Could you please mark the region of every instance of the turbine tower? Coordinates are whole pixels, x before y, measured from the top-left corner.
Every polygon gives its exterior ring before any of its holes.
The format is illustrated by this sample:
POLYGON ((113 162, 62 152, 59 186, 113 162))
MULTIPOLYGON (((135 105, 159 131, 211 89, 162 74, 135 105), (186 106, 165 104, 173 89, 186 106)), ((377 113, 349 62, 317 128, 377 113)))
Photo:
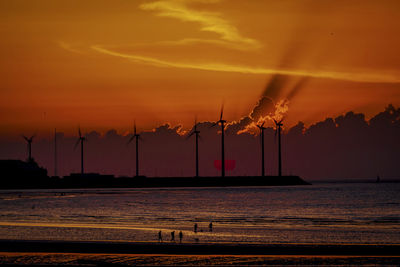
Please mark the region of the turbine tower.
POLYGON ((129 138, 128 144, 132 142, 135 138, 136 140, 136 177, 140 176, 139 175, 139 152, 138 144, 139 144, 138 140, 141 139, 140 136, 140 134, 137 134, 136 127, 136 122, 134 122, 134 133, 130 139, 129 138))
POLYGON ((58 175, 57 168, 57 131, 55 127, 54 136, 54 176, 57 176, 58 175))
POLYGON ((260 129, 261 147, 261 176, 264 177, 265 175, 265 168, 264 163, 265 165, 264 152, 264 131, 266 128, 264 127, 265 121, 260 125, 258 125, 256 126, 260 129))
POLYGON ((23 137, 27 143, 28 153, 28 162, 32 162, 33 160, 31 151, 31 147, 33 140, 35 136, 34 134, 33 136, 32 136, 29 138, 25 136, 23 136, 23 137))
POLYGON ((275 124, 276 126, 276 130, 275 134, 278 133, 278 176, 282 176, 282 170, 281 153, 281 128, 283 125, 282 123, 283 119, 279 121, 278 121, 274 119, 275 124))
POLYGON ((197 130, 197 119, 195 119, 194 128, 193 128, 194 130, 189 134, 187 138, 190 138, 194 133, 195 135, 195 144, 196 152, 195 150, 196 156, 195 154, 196 166, 196 172, 195 177, 199 177, 199 170, 198 153, 198 140, 200 136, 199 135, 200 131, 197 130))
POLYGON ((219 120, 215 122, 212 126, 213 127, 219 124, 221 125, 221 176, 224 177, 225 177, 225 162, 224 143, 224 130, 226 121, 224 120, 223 119, 223 112, 224 106, 222 105, 221 109, 220 116, 219 120))
POLYGON ((75 149, 77 147, 80 142, 81 146, 81 174, 83 177, 84 173, 84 141, 87 141, 87 138, 83 136, 82 136, 80 128, 78 128, 79 137, 75 145, 75 149))

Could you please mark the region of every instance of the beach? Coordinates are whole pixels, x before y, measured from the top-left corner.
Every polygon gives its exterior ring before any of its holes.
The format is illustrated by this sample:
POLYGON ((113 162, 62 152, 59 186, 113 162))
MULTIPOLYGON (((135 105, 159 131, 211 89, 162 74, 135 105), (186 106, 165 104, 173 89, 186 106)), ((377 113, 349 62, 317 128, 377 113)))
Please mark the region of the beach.
POLYGON ((308 186, 233 188, 98 189, 48 190, 16 190, 0 191, 0 263, 4 265, 81 265, 92 266, 108 264, 123 265, 328 265, 398 265, 400 246, 399 184, 315 184, 308 186), (163 242, 158 242, 158 234, 161 230, 163 242), (181 230, 183 234, 182 243, 178 243, 181 230), (175 232, 175 242, 171 240, 171 232, 175 232), (198 225, 197 233, 193 226, 198 225), (210 221, 214 227, 209 229, 210 221))
POLYGON ((10 265, 81 265, 94 266, 107 264, 122 265, 372 265, 398 265, 400 261, 400 245, 320 244, 212 244, 135 242, 78 242, 56 241, 0 240, 0 263, 10 265))

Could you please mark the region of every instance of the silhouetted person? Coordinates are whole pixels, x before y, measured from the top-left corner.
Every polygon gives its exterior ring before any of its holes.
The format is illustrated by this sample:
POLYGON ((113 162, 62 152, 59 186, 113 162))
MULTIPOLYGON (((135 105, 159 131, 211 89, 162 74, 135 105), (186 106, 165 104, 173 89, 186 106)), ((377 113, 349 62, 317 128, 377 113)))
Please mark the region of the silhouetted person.
POLYGON ((174 241, 175 241, 175 231, 172 231, 171 234, 171 242, 174 241))
POLYGON ((213 230, 213 226, 212 222, 210 222, 209 227, 209 231, 212 232, 213 230))
POLYGON ((182 231, 179 232, 179 237, 180 243, 182 243, 183 235, 182 231))
POLYGON ((161 242, 162 242, 162 234, 161 229, 158 233, 158 241, 161 242))
POLYGON ((198 227, 197 223, 195 223, 194 226, 194 232, 197 233, 198 227))

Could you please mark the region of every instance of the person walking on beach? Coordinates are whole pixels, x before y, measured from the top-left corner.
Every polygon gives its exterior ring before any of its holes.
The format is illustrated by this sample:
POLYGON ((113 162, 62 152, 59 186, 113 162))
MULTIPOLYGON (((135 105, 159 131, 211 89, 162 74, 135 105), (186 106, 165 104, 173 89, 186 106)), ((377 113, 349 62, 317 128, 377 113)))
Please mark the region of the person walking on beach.
POLYGON ((161 242, 162 242, 162 234, 161 229, 158 233, 158 241, 161 242))
POLYGON ((209 227, 209 232, 212 232, 213 230, 213 226, 212 222, 210 222, 209 227))
POLYGON ((172 231, 171 234, 171 242, 174 241, 175 241, 175 231, 172 231))
POLYGON ((198 226, 196 222, 194 225, 194 232, 197 233, 198 226))
POLYGON ((179 232, 179 237, 180 243, 182 243, 183 235, 182 231, 179 232))

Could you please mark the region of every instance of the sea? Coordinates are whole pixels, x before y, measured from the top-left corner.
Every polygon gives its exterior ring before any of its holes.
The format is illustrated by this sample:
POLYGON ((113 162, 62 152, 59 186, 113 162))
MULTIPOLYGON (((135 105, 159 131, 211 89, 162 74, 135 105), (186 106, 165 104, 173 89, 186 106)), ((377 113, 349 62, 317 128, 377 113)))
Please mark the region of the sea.
POLYGON ((204 188, 105 189, 0 190, 0 239, 88 241, 158 242, 158 234, 161 230, 163 242, 179 242, 179 231, 183 234, 182 242, 213 243, 304 243, 319 244, 323 243, 346 244, 400 244, 400 183, 316 183, 305 186, 248 187, 204 188), (171 241, 171 232, 175 232, 175 241, 171 241), (198 228, 194 231, 195 223, 198 228))

